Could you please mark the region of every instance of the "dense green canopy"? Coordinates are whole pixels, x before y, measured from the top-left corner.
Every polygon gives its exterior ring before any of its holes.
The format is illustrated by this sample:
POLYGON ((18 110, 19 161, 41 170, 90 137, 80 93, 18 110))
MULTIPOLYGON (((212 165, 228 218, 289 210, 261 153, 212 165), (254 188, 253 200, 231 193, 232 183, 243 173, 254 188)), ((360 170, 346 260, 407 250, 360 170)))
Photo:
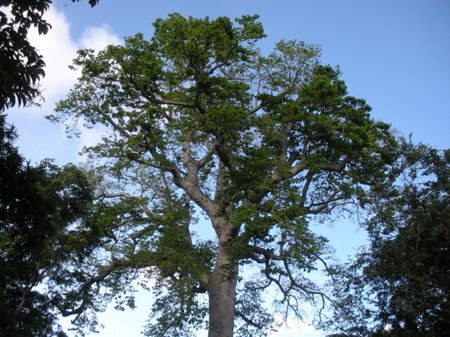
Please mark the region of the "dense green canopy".
POLYGON ((83 172, 70 164, 61 169, 47 161, 35 166, 28 164, 18 152, 13 143, 15 136, 14 129, 6 124, 4 116, 0 116, 0 288, 0 336, 64 336, 57 324, 55 304, 42 283, 47 277, 52 277, 62 262, 69 257, 66 241, 69 228, 87 214, 92 198, 90 184, 83 172))
MULTIPOLYGON (((318 47, 298 41, 279 41, 272 52, 264 55, 256 45, 265 35, 257 17, 199 19, 173 14, 166 19, 157 19, 152 40, 144 40, 142 33, 126 39, 124 45, 110 46, 98 54, 90 50, 80 50, 73 67, 82 69, 80 79, 50 119, 68 122, 68 130, 78 132, 70 123, 81 120, 86 127, 104 126, 108 131, 102 143, 87 150, 91 164, 83 170, 70 164, 60 169, 47 160, 36 166, 26 163, 13 144, 15 132, 0 116, 0 318, 0 336, 66 336, 57 323, 57 314, 72 316, 77 327, 97 330, 95 315, 114 299, 117 308, 134 307, 135 284, 151 289, 156 298, 144 333, 149 336, 190 336, 208 323, 209 337, 264 336, 274 327, 273 314, 262 301, 264 291, 278 290, 274 308, 286 318, 292 314, 300 317, 306 302, 317 306, 319 316, 332 295, 310 277, 312 272, 322 267, 329 274, 327 239, 312 233, 311 222, 330 221, 340 213, 358 210, 364 215, 371 245, 347 268, 336 268, 333 277, 338 307, 336 319, 346 336, 444 336, 450 328, 449 293, 449 152, 397 142, 387 124, 373 120, 365 100, 350 96, 338 68, 320 64, 318 47)), ((44 60, 27 41, 27 31, 34 25, 42 35, 51 27, 42 17, 52 0, 35 1, 0 1, 0 5, 10 6, 11 16, 0 11, 0 109, 31 103, 39 94, 37 83, 44 74, 44 60)))
POLYGON ((371 245, 365 249, 347 271, 347 278, 340 278, 341 284, 337 292, 342 311, 337 317, 337 325, 345 328, 349 336, 391 336, 420 336, 429 337, 446 336, 450 330, 450 307, 448 299, 450 294, 450 207, 449 199, 450 185, 450 151, 440 151, 422 146, 413 147, 409 145, 405 152, 405 169, 402 177, 393 183, 388 196, 385 189, 382 197, 374 204, 375 216, 368 221, 367 226, 371 245))
MULTIPOLYGON (((51 119, 71 122, 82 121, 87 128, 101 125, 109 131, 101 144, 87 150, 99 182, 96 206, 99 210, 91 222, 97 226, 98 241, 91 257, 76 267, 77 275, 72 277, 69 268, 65 279, 75 281, 65 286, 71 294, 63 309, 65 315, 76 314, 82 326, 89 312, 99 310, 115 296, 123 304, 125 286, 132 278, 148 285, 148 277, 157 280, 154 292, 157 297, 146 334, 152 336, 188 336, 208 321, 210 336, 231 336, 233 332, 245 336, 265 335, 274 317, 260 301, 261 293, 271 288, 279 292, 277 310, 288 316, 292 313, 301 316, 302 304, 318 302, 318 311, 326 302, 326 295, 321 286, 308 278, 308 272, 318 269, 326 251, 326 239, 315 235, 309 227, 310 221, 324 220, 336 210, 342 211, 366 203, 369 190, 386 182, 386 169, 396 159, 397 147, 388 125, 370 118, 370 108, 364 100, 350 96, 337 68, 319 64, 319 48, 297 41, 279 41, 271 53, 264 55, 257 47, 257 42, 265 36, 256 16, 244 16, 233 21, 225 17, 199 19, 173 14, 166 19, 156 20, 153 38, 149 41, 140 34, 127 38, 124 45, 110 46, 97 54, 90 50, 81 50, 73 66, 81 70, 81 77, 51 119), (239 274, 242 269, 255 272, 251 278, 248 273, 239 274)), ((131 296, 125 302, 135 305, 131 296)))

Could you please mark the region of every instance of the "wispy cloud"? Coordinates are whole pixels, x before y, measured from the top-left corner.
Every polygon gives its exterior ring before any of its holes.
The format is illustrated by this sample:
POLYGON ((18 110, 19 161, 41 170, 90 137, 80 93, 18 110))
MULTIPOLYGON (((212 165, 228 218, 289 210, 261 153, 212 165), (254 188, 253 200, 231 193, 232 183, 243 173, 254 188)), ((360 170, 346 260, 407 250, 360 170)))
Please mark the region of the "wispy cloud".
POLYGON ((86 29, 81 38, 79 43, 82 48, 86 48, 93 49, 98 51, 111 44, 118 44, 123 43, 113 32, 111 27, 105 24, 101 24, 103 25, 95 27, 90 27, 86 29))
POLYGON ((288 319, 287 322, 283 322, 283 320, 280 315, 275 315, 275 320, 283 324, 278 328, 276 333, 271 334, 270 337, 294 337, 298 336, 307 337, 323 337, 323 332, 317 331, 311 323, 305 322, 300 321, 295 319, 288 319))

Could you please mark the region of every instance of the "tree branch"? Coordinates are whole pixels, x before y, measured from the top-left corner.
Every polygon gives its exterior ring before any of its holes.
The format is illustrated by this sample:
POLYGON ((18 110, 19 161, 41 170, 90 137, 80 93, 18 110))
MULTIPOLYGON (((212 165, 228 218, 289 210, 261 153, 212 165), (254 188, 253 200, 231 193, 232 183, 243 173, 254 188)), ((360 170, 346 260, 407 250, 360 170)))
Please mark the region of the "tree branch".
MULTIPOLYGON (((333 302, 330 297, 321 291, 311 288, 310 287, 300 283, 294 276, 290 268, 289 263, 287 260, 287 255, 283 256, 282 254, 276 255, 273 250, 255 246, 248 246, 247 248, 263 257, 259 257, 251 254, 250 258, 259 263, 264 263, 265 267, 263 271, 265 276, 269 282, 268 287, 271 283, 275 284, 283 295, 283 299, 282 302, 286 302, 287 310, 292 309, 296 315, 300 316, 298 299, 291 291, 296 291, 301 293, 305 296, 307 300, 314 302, 316 297, 319 296, 322 302, 321 313, 325 306, 325 301, 333 302), (271 272, 272 268, 271 261, 280 261, 284 270, 283 272, 279 266, 274 268, 277 270, 278 278, 274 277, 271 272), (283 282, 282 279, 283 276, 287 277, 287 281, 283 282)), ((320 261, 321 261, 327 266, 323 259, 317 256, 320 261)))
POLYGON ((127 265, 122 261, 118 260, 113 257, 111 262, 103 271, 103 272, 87 281, 82 285, 79 291, 82 297, 82 301, 80 305, 76 308, 71 310, 66 309, 60 305, 58 305, 58 309, 59 309, 63 317, 66 317, 74 315, 78 315, 77 318, 85 310, 87 306, 89 301, 88 297, 88 293, 90 288, 93 284, 98 283, 102 281, 107 277, 116 269, 127 265))
POLYGON ((199 169, 203 167, 209 162, 211 161, 214 155, 215 151, 215 150, 214 146, 211 146, 203 157, 197 161, 196 160, 196 164, 199 169))
POLYGON ((340 191, 336 190, 324 201, 310 204, 310 205, 305 206, 306 209, 309 214, 317 214, 321 213, 325 211, 330 211, 336 207, 338 205, 333 205, 331 204, 337 201, 344 200, 345 198, 341 196, 342 197, 337 197, 340 191))
POLYGON ((30 289, 24 289, 23 287, 19 287, 21 294, 21 302, 19 304, 16 309, 16 312, 18 312, 22 309, 25 304, 27 300, 27 297, 30 291, 30 289))
POLYGON ((238 43, 235 43, 228 51, 224 61, 216 64, 214 67, 212 67, 208 74, 211 75, 218 69, 226 65, 227 65, 232 53, 239 45, 238 43))
POLYGON ((263 325, 255 323, 254 321, 246 317, 243 313, 238 310, 235 310, 235 314, 236 316, 241 318, 243 321, 249 325, 253 326, 260 330, 261 330, 265 327, 263 325))
POLYGON ((154 97, 148 96, 147 95, 147 99, 153 103, 161 105, 166 105, 177 106, 195 109, 197 107, 194 104, 185 102, 168 99, 163 98, 159 96, 160 97, 152 96, 154 97))
POLYGON ((247 249, 251 251, 253 253, 258 254, 264 256, 264 259, 258 261, 256 262, 263 261, 261 262, 265 264, 266 260, 284 261, 284 257, 280 254, 278 255, 274 253, 272 249, 267 249, 254 245, 247 245, 247 249))
POLYGON ((200 187, 198 176, 199 167, 197 162, 193 158, 191 154, 190 143, 189 136, 182 144, 183 159, 183 163, 187 170, 187 174, 185 179, 174 179, 175 184, 184 190, 188 194, 189 198, 193 201, 208 214, 211 218, 215 217, 217 212, 217 208, 214 204, 212 200, 210 200, 208 196, 204 194, 200 187))
POLYGON ((214 136, 216 136, 216 141, 214 146, 217 154, 223 164, 232 172, 236 171, 235 170, 230 156, 226 149, 222 139, 219 134, 214 136))

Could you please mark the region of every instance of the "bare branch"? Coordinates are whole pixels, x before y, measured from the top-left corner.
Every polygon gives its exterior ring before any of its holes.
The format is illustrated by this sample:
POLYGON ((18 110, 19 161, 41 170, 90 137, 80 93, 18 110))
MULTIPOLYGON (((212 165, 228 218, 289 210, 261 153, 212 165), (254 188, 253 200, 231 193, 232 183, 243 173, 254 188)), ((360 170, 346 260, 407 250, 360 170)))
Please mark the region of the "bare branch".
POLYGON ((306 179, 301 192, 301 206, 304 207, 309 189, 311 183, 314 176, 314 174, 312 171, 308 171, 308 172, 306 175, 306 179))
POLYGON ((253 326, 260 330, 264 328, 264 326, 260 324, 258 324, 244 315, 243 313, 238 310, 235 310, 235 315, 240 318, 246 323, 251 326, 253 326))
POLYGON ((80 288, 79 292, 83 299, 80 305, 76 309, 68 310, 60 305, 58 308, 63 316, 65 317, 73 315, 78 315, 77 318, 85 310, 89 302, 88 293, 91 286, 102 281, 112 273, 116 269, 127 265, 122 261, 118 260, 113 257, 111 263, 107 266, 104 269, 101 273, 87 281, 80 288))
POLYGON ((324 212, 330 211, 336 207, 337 206, 336 202, 339 201, 346 199, 342 196, 338 196, 339 192, 339 190, 335 190, 326 200, 319 202, 315 203, 311 203, 311 204, 304 207, 307 209, 308 214, 318 214, 324 212))
POLYGON ((194 109, 197 107, 193 104, 185 102, 161 98, 163 97, 158 98, 154 97, 156 98, 148 99, 153 103, 154 103, 162 105, 168 105, 185 107, 194 109))
POLYGON ((259 103, 255 104, 255 106, 248 110, 249 114, 252 115, 259 111, 262 107, 263 106, 259 103))
POLYGON ((111 193, 104 192, 97 196, 101 199, 113 199, 117 198, 128 199, 133 199, 146 200, 144 197, 140 196, 138 196, 123 192, 111 193))
POLYGON ((206 154, 202 158, 195 162, 199 169, 200 168, 204 167, 207 163, 211 161, 214 155, 215 151, 215 150, 214 146, 211 146, 208 150, 206 154))
POLYGON ((19 288, 19 289, 21 293, 21 301, 17 307, 16 310, 16 312, 18 312, 22 309, 25 304, 27 300, 28 295, 30 291, 30 289, 25 289, 22 287, 19 288))
MULTIPOLYGON (((295 292, 301 292, 310 302, 315 302, 316 297, 320 297, 322 304, 319 315, 325 307, 325 302, 328 301, 332 302, 331 298, 323 292, 301 283, 294 276, 287 260, 287 256, 277 255, 273 252, 273 250, 255 246, 247 246, 254 253, 249 256, 251 259, 259 263, 264 263, 265 267, 263 271, 265 276, 269 282, 266 287, 274 283, 283 296, 282 303, 286 303, 286 316, 291 309, 297 316, 301 317, 300 310, 300 304, 296 295, 295 292), (280 266, 275 267, 277 276, 272 275, 271 270, 272 270, 271 261, 281 261, 281 264, 284 271, 280 270, 280 266), (288 279, 283 281, 282 277, 286 277, 288 279)), ((319 256, 317 256, 320 261, 327 267, 325 261, 319 256)))

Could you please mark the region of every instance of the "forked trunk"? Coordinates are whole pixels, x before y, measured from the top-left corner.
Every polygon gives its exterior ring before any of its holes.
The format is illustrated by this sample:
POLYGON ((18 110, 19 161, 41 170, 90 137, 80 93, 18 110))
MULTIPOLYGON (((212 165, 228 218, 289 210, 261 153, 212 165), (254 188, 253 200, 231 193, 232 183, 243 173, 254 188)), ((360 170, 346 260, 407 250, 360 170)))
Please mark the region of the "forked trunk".
POLYGON ((227 250, 220 247, 219 253, 213 273, 212 272, 208 286, 209 304, 209 328, 208 337, 232 337, 233 333, 235 314, 236 289, 238 274, 238 267, 236 263, 231 264, 231 260, 227 250))

